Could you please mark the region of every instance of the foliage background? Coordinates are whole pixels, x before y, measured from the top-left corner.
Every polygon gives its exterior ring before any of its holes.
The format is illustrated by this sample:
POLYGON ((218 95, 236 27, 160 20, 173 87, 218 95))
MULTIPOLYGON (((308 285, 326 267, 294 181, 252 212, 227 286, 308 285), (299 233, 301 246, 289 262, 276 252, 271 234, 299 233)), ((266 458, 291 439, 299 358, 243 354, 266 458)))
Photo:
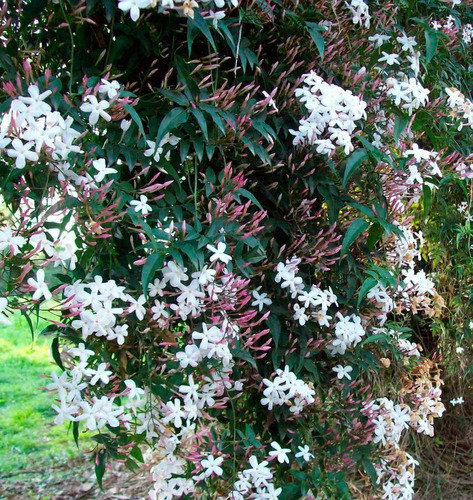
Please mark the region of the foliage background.
MULTIPOLYGON (((299 498, 310 494, 349 499, 374 490, 380 461, 394 452, 373 443, 373 416, 366 414, 366 404, 383 397, 416 407, 411 383, 418 365, 430 366, 432 377, 441 363, 447 398, 466 396, 469 387, 471 244, 471 180, 457 173, 460 163, 471 165, 471 127, 458 131, 458 117, 448 108, 445 88, 456 88, 471 100, 471 45, 461 39, 461 29, 473 21, 469 2, 456 6, 441 1, 369 2, 371 24, 355 23, 349 8, 342 2, 244 1, 226 6, 225 17, 214 26, 206 2, 185 12, 182 7, 145 9, 136 23, 111 0, 5 2, 2 12, 0 62, 3 84, 1 112, 7 115, 17 95, 26 96, 29 84, 53 91, 47 102, 64 117, 72 117, 80 148, 59 159, 46 147, 24 168, 18 168, 4 146, 0 165, 1 191, 4 200, 3 223, 25 238, 21 253, 3 247, 1 293, 13 308, 41 316, 40 299, 31 300, 32 285, 26 279, 42 268, 57 301, 50 309, 56 318, 44 333, 53 336, 53 356, 58 363, 71 372, 64 350, 85 340, 92 352, 91 367, 104 361, 117 379, 85 390, 86 398, 103 395, 124 400, 124 380, 133 379, 139 387, 149 387, 163 420, 167 405, 191 375, 202 382, 222 369, 214 358, 192 370, 177 363, 176 357, 203 323, 222 326, 222 310, 240 331, 240 338, 231 342, 231 383, 242 380, 245 390, 220 389, 221 406, 211 408, 197 420, 206 437, 197 441, 194 455, 187 453, 186 479, 202 473, 201 460, 212 453, 229 459, 223 480, 218 474, 195 480, 199 493, 226 495, 252 453, 263 460, 273 441, 292 449, 308 444, 315 459, 289 468, 271 461, 280 498, 299 498), (353 152, 338 148, 328 157, 307 146, 295 147, 290 129, 297 129, 305 112, 295 92, 311 69, 328 82, 362 97, 367 104, 367 118, 357 122, 353 152), (213 264, 219 278, 231 275, 229 292, 188 315, 169 309, 170 321, 154 321, 149 287, 172 262, 195 273, 210 264, 209 247, 224 241, 232 260, 228 266, 213 264), (125 286, 131 298, 117 321, 130 325, 124 345, 96 335, 83 339, 63 303, 65 287, 77 280, 92 281, 95 275, 125 286), (333 291, 339 301, 328 312, 362 317, 367 337, 335 360, 326 350, 333 338, 335 318, 327 329, 313 316, 305 325, 295 317, 294 301, 275 280, 276 266, 296 256, 301 260, 296 273, 307 285, 333 291), (390 310, 386 330, 377 330, 379 307, 366 295, 379 282, 393 298, 403 279, 402 264, 392 260, 393 249, 402 239, 399 223, 425 235, 418 268, 435 282, 434 304, 390 310), (396 70, 380 60, 383 54, 401 51, 395 37, 403 33, 416 37, 422 86, 430 90, 429 103, 410 114, 388 97, 389 78, 412 73, 405 61, 396 70), (285 366, 316 390, 315 399, 302 418, 294 418, 287 404, 268 411, 261 403, 263 383, 285 366), (110 100, 110 120, 94 122, 81 108, 90 96, 98 96, 101 78, 120 81, 120 93, 110 100), (77 262, 75 269, 35 244, 34 236, 43 230, 52 243, 54 231, 73 233, 77 262), (410 164, 404 153, 415 143, 426 151, 435 151, 442 178, 423 170, 421 182, 407 182, 410 164), (423 347, 424 358, 409 361, 388 333, 391 328, 423 347), (93 185, 95 161, 102 159, 115 171, 93 185), (351 380, 339 380, 332 370, 340 360, 353 368, 351 380), (130 203, 145 194, 151 205, 151 215, 140 213, 130 203), (261 309, 252 304, 259 286, 272 300, 261 309), (368 38, 377 32, 393 38, 379 48, 368 38), (433 30, 432 20, 443 21, 453 15, 452 27, 433 30), (138 317, 136 301, 144 296, 145 317, 138 317), (379 124, 383 122, 382 146, 374 145, 379 124), (468 208, 461 214, 455 207, 466 200, 468 208), (132 120, 125 131, 121 119, 132 120)), ((118 458, 134 469, 143 458, 139 449, 159 440, 142 431, 128 430, 123 423, 96 435, 95 459, 100 482, 108 458, 118 458)), ((453 408, 444 432, 456 433, 466 406, 453 408)), ((165 296, 170 305, 183 289, 168 286, 165 296)), ((415 448, 406 437, 401 449, 415 448)), ((14 137, 19 133, 11 128, 4 135, 14 137)), ((82 423, 73 421, 76 437, 82 423)), ((429 455, 429 444, 419 445, 429 455)))

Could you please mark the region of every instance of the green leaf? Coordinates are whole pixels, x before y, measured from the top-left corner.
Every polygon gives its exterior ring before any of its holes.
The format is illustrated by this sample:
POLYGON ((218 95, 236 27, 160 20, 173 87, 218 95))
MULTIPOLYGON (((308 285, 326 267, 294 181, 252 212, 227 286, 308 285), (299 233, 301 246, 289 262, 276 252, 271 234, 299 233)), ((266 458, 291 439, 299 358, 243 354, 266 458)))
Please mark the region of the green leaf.
POLYGON ((252 123, 252 127, 256 129, 263 137, 269 141, 271 141, 276 138, 276 134, 272 127, 262 120, 254 120, 252 123))
POLYGON ((401 136, 404 130, 409 122, 408 118, 404 116, 397 116, 395 120, 394 129, 394 137, 396 145, 398 145, 400 136, 401 136))
POLYGON ((180 107, 172 109, 169 113, 168 112, 161 122, 158 131, 155 142, 159 147, 159 145, 166 134, 172 130, 178 127, 187 121, 188 117, 188 111, 180 107))
POLYGON ((220 21, 218 25, 220 30, 223 34, 225 39, 226 39, 234 57, 235 57, 236 53, 236 46, 235 41, 232 34, 229 29, 226 22, 222 20, 223 21, 220 21))
POLYGON ((375 214, 374 214, 373 210, 368 207, 356 202, 352 201, 347 204, 358 210, 364 215, 370 218, 374 217, 375 214))
POLYGON ((234 199, 239 203, 240 203, 240 201, 239 197, 242 196, 246 198, 252 202, 254 204, 261 210, 263 210, 263 209, 262 205, 261 205, 253 194, 247 190, 243 188, 240 188, 235 191, 234 195, 234 199))
POLYGON ((102 0, 102 3, 105 9, 105 13, 108 24, 109 23, 111 22, 115 14, 117 6, 117 3, 113 0, 102 0))
POLYGON ((65 371, 65 369, 62 363, 62 362, 59 351, 59 339, 60 338, 56 337, 52 340, 51 349, 52 356, 57 365, 61 368, 61 370, 65 371))
MULTIPOLYGON (((179 146, 180 156, 181 162, 184 163, 187 159, 190 147, 190 143, 189 141, 184 139, 179 142, 179 146)), ((175 180, 180 183, 180 180, 178 175, 176 172, 176 175, 175 180)))
POLYGON ((306 22, 306 26, 310 36, 311 36, 312 40, 317 48, 319 52, 322 61, 323 61, 324 55, 325 45, 325 41, 321 33, 325 31, 325 28, 316 23, 310 22, 306 22))
POLYGON ((434 194, 432 190, 428 185, 424 184, 423 187, 423 200, 424 216, 427 216, 430 210, 432 203, 434 194))
POLYGON ((258 448, 261 447, 261 444, 259 440, 258 441, 254 432, 248 424, 245 424, 245 436, 250 443, 254 446, 258 448))
POLYGON ((436 32, 430 28, 425 30, 426 48, 426 62, 430 62, 434 56, 437 50, 438 44, 438 36, 436 32))
POLYGON ((300 484, 291 483, 284 486, 282 491, 278 498, 281 500, 293 500, 299 498, 301 498, 301 493, 300 484))
POLYGON ((157 270, 162 267, 164 260, 164 255, 161 253, 154 253, 148 257, 143 267, 142 272, 142 276, 143 292, 146 298, 148 295, 148 286, 151 281, 154 277, 157 270))
POLYGON ((178 81, 185 86, 183 91, 188 98, 192 100, 192 96, 196 96, 199 95, 200 91, 196 83, 193 78, 190 74, 189 70, 193 70, 194 66, 180 56, 175 55, 173 63, 177 70, 178 76, 178 81))
POLYGON ((138 127, 141 133, 146 140, 146 136, 145 134, 143 125, 140 117, 136 111, 131 105, 127 104, 125 104, 124 108, 130 115, 130 116, 135 123, 138 127))
POLYGON ((103 490, 102 480, 105 473, 106 458, 106 454, 107 455, 105 450, 99 450, 95 455, 95 472, 98 484, 100 489, 103 490))
POLYGON ((342 183, 343 188, 347 189, 346 188, 350 178, 353 174, 368 157, 367 151, 363 148, 355 150, 349 158, 346 164, 344 175, 342 183))
POLYGON ((377 342, 382 340, 387 341, 389 337, 389 336, 384 333, 377 333, 379 334, 372 335, 363 340, 359 345, 362 346, 372 343, 377 342))
POLYGON ((346 232, 342 243, 342 247, 340 256, 342 257, 348 250, 358 237, 369 227, 369 223, 363 219, 355 219, 351 224, 346 232))
POLYGON ((257 368, 257 365, 255 360, 248 351, 244 350, 239 347, 231 349, 231 351, 232 355, 237 358, 241 359, 249 363, 255 368, 257 368))
POLYGON ((188 30, 187 34, 188 42, 188 49, 189 55, 191 54, 193 42, 195 38, 199 32, 203 34, 207 39, 216 53, 217 49, 214 40, 207 23, 197 10, 194 10, 194 19, 188 17, 188 30))
POLYGON ((128 457, 125 461, 125 464, 129 471, 136 472, 141 469, 140 468, 140 467, 135 461, 128 457))
POLYGON ((268 325, 272 337, 277 348, 277 345, 278 347, 281 331, 281 324, 279 320, 276 315, 270 315, 266 321, 267 326, 268 325))
POLYGON ((196 154, 199 161, 200 163, 202 160, 203 156, 205 147, 205 143, 204 142, 200 137, 195 137, 193 143, 196 154))
POLYGON ((378 476, 376 470, 371 461, 366 458, 362 460, 363 467, 366 473, 370 479, 373 485, 376 485, 377 483, 378 476))
POLYGON ((374 222, 370 228, 367 240, 367 245, 370 250, 372 250, 375 246, 378 241, 382 238, 385 231, 384 230, 382 226, 378 222, 374 222))
POLYGON ((313 374, 316 382, 320 384, 320 376, 319 371, 314 361, 311 359, 306 358, 303 363, 303 365, 305 369, 313 374))
POLYGON ((137 445, 135 445, 132 449, 130 453, 130 455, 138 461, 142 463, 144 463, 144 458, 141 450, 139 446, 137 445))
POLYGON ((166 89, 156 89, 156 90, 169 100, 173 102, 174 102, 180 106, 185 106, 189 105, 189 101, 185 95, 180 92, 168 90, 166 89))
POLYGON ((202 131, 203 135, 207 142, 208 142, 209 138, 208 137, 208 133, 207 124, 203 114, 199 109, 195 109, 193 108, 192 107, 191 112, 193 114, 197 121, 202 131))
POLYGON ((200 107, 202 110, 207 112, 211 117, 213 121, 221 133, 225 134, 225 125, 223 121, 220 117, 218 113, 218 109, 213 106, 205 103, 200 103, 200 107))
POLYGON ((78 440, 79 436, 79 428, 80 422, 76 421, 75 421, 73 422, 72 423, 72 432, 75 443, 78 448, 79 446, 78 440))
POLYGON ((390 165, 393 169, 397 169, 396 166, 388 155, 371 144, 366 138, 359 135, 354 136, 361 142, 364 147, 373 158, 378 162, 383 161, 390 165))
POLYGON ((368 277, 363 283, 358 294, 358 300, 357 305, 359 306, 366 295, 373 287, 377 285, 377 280, 371 277, 368 277))
POLYGON ((33 325, 32 321, 29 314, 24 310, 20 310, 22 315, 26 320, 31 333, 32 341, 34 341, 34 335, 35 329, 33 325))

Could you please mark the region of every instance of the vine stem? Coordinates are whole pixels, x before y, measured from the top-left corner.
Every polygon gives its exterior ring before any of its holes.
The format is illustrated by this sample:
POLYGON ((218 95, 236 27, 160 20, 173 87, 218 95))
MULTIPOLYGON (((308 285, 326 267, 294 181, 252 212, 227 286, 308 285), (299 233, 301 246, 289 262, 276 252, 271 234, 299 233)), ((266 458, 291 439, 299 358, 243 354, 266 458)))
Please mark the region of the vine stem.
POLYGON ((74 58, 74 36, 70 22, 70 21, 64 8, 64 7, 62 0, 59 4, 63 15, 68 27, 69 34, 71 42, 71 55, 70 70, 69 83, 68 87, 69 89, 69 93, 72 94, 72 80, 73 76, 74 58))

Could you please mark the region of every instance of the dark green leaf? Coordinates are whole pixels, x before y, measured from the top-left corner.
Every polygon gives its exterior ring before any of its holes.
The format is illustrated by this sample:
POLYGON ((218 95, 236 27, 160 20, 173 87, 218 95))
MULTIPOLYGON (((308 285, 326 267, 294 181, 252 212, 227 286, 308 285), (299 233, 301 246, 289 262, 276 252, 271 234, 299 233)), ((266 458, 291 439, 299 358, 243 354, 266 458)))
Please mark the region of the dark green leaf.
POLYGON ((201 109, 209 114, 220 132, 225 133, 225 126, 223 121, 219 115, 218 112, 217 108, 209 104, 204 103, 200 103, 200 107, 201 109))
POLYGON ((355 219, 348 228, 346 232, 342 243, 341 256, 345 255, 345 254, 358 237, 369 227, 369 223, 363 219, 355 219))
POLYGON ((360 344, 360 346, 364 346, 364 345, 380 341, 386 341, 390 338, 387 334, 383 333, 379 333, 370 336, 363 340, 360 344))
POLYGON ((189 101, 186 96, 182 93, 181 92, 173 91, 165 89, 156 89, 156 90, 169 100, 173 101, 174 102, 180 106, 185 106, 189 105, 189 101))
POLYGON ((146 298, 148 295, 148 287, 151 281, 154 277, 157 269, 161 268, 164 261, 164 255, 161 253, 154 253, 148 257, 143 267, 142 272, 142 276, 143 292, 146 298))
POLYGON ((382 226, 382 225, 377 222, 376 222, 371 225, 368 235, 367 242, 367 247, 371 250, 373 249, 378 241, 382 239, 384 232, 385 232, 382 226))
POLYGON ((207 39, 216 53, 217 49, 212 35, 205 19, 201 16, 197 10, 194 10, 194 19, 188 17, 188 30, 187 34, 188 36, 188 47, 189 55, 191 54, 193 42, 195 38, 199 32, 203 34, 207 39))
POLYGON ((373 210, 368 207, 356 202, 349 202, 348 204, 353 207, 360 211, 362 214, 370 218, 374 217, 374 213, 373 210))
POLYGON ((144 138, 146 138, 142 122, 140 117, 136 111, 131 105, 127 104, 125 104, 124 108, 130 115, 132 119, 138 127, 140 131, 144 138))
POLYGON ((103 490, 102 480, 105 473, 106 457, 106 451, 104 450, 99 450, 95 455, 95 472, 98 484, 100 489, 103 490))
POLYGON ((366 150, 363 147, 354 151, 347 161, 343 178, 342 185, 345 189, 350 178, 354 173, 360 166, 368 157, 366 150))
POLYGON ((307 29, 320 55, 322 61, 324 57, 325 41, 321 33, 325 31, 325 28, 316 23, 310 22, 306 22, 307 29))
POLYGON ((396 145, 398 145, 399 139, 403 132, 409 122, 408 118, 404 116, 397 116, 395 120, 394 129, 394 137, 396 145))
POLYGON ((434 56, 437 50, 438 44, 438 36, 435 30, 430 28, 425 30, 426 50, 426 58, 427 62, 430 62, 434 56))
POLYGON ((79 428, 80 422, 76 421, 74 422, 72 422, 72 430, 74 441, 77 447, 79 446, 78 440, 79 436, 79 428))
POLYGON ((60 338, 56 337, 52 340, 51 349, 52 356, 57 365, 64 371, 65 369, 62 363, 61 357, 59 351, 59 339, 60 338))
POLYGON ((158 147, 165 135, 174 129, 178 127, 187 121, 188 117, 188 112, 184 109, 179 107, 173 109, 168 113, 166 115, 161 122, 158 131, 155 141, 158 147))
POLYGON ((240 202, 239 196, 242 196, 248 199, 254 204, 261 210, 263 210, 263 208, 256 198, 252 193, 247 190, 243 188, 238 188, 234 194, 234 197, 237 202, 240 202))
POLYGON ((191 108, 191 113, 193 114, 197 121, 200 127, 204 137, 207 141, 209 140, 208 135, 208 133, 207 124, 203 114, 199 109, 195 108, 191 108))
POLYGON ((432 204, 433 198, 433 194, 432 190, 428 185, 424 184, 423 187, 423 196, 422 201, 423 199, 424 216, 427 216, 430 210, 432 204))
POLYGON ((128 469, 133 472, 138 472, 136 471, 140 470, 140 467, 135 461, 128 457, 125 461, 125 464, 128 469))
POLYGON ((281 325, 279 320, 276 315, 270 315, 266 321, 267 326, 268 325, 272 337, 277 348, 279 341, 281 330, 281 325))
POLYGON ((141 450, 139 446, 137 445, 133 447, 130 453, 131 456, 137 460, 142 463, 144 463, 144 458, 141 450))
POLYGON ((193 143, 196 154, 199 161, 200 162, 201 162, 203 157, 205 145, 203 140, 199 137, 195 138, 193 143))
POLYGON ((363 299, 366 295, 373 287, 377 285, 377 280, 371 277, 367 277, 362 285, 358 294, 358 306, 360 305, 363 299))
POLYGON ((241 359, 248 362, 249 363, 255 368, 257 368, 256 362, 249 352, 244 350, 239 347, 236 348, 232 349, 231 348, 231 352, 234 357, 241 359))

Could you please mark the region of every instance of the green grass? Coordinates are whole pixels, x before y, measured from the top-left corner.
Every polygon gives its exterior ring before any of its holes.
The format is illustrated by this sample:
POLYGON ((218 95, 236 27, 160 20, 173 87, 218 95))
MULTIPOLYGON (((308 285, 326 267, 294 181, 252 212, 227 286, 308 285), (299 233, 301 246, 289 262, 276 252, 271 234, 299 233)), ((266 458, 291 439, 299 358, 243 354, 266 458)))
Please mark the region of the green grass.
MULTIPOLYGON (((25 319, 19 315, 12 318, 13 325, 9 326, 0 325, 0 470, 4 475, 25 467, 37 466, 42 463, 63 461, 79 453, 67 425, 58 426, 53 423, 55 413, 51 406, 55 395, 38 388, 49 383, 47 378, 42 377, 58 370, 52 361, 50 350, 51 338, 38 337, 33 340, 25 319)), ((46 325, 39 323, 38 332, 46 325)))

